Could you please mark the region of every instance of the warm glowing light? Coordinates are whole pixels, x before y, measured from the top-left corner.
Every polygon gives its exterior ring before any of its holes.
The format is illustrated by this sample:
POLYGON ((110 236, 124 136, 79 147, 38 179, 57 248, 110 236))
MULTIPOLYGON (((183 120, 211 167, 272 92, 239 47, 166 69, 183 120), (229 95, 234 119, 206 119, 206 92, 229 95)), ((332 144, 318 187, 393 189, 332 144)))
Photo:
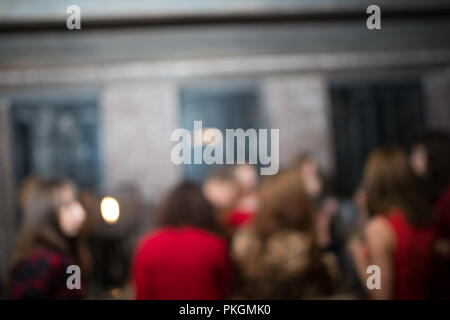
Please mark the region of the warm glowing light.
POLYGON ((119 204, 117 200, 111 197, 106 197, 102 199, 101 204, 101 213, 104 220, 108 223, 112 224, 116 223, 119 217, 120 213, 119 204))
POLYGON ((206 146, 220 143, 222 142, 220 138, 222 136, 220 130, 216 128, 204 128, 200 130, 194 130, 193 133, 193 138, 194 146, 198 147, 199 146, 206 146))

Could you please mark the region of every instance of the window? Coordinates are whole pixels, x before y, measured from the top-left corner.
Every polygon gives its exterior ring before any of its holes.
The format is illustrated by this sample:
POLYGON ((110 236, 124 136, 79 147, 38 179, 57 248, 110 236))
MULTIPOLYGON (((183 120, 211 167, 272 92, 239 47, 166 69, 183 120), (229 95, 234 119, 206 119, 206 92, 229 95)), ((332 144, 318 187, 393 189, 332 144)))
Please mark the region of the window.
MULTIPOLYGON (((202 120, 203 128, 218 128, 223 134, 228 129, 236 129, 240 128, 244 130, 251 128, 260 128, 261 118, 259 103, 259 92, 256 86, 249 84, 211 84, 202 86, 188 87, 182 88, 180 95, 180 109, 181 127, 193 131, 194 121, 202 120)), ((184 175, 187 180, 195 182, 200 182, 205 179, 214 166, 203 164, 188 164, 184 166, 184 175)), ((248 139, 246 139, 246 158, 248 161, 248 139)), ((191 155, 195 154, 192 149, 191 155)))
POLYGON ((71 179, 81 187, 94 189, 98 186, 100 179, 100 168, 98 126, 98 112, 96 96, 91 94, 79 95, 63 95, 58 93, 53 95, 44 95, 19 97, 12 99, 12 113, 14 144, 14 161, 16 185, 19 186, 23 179, 30 174, 36 174, 42 176, 50 176, 67 177, 71 179))
POLYGON ((419 80, 409 79, 401 81, 364 81, 356 83, 332 83, 330 87, 332 106, 333 124, 337 174, 337 185, 339 193, 343 196, 351 196, 360 182, 365 161, 372 148, 383 145, 396 145, 408 148, 416 135, 423 131, 425 124, 422 90, 419 80))

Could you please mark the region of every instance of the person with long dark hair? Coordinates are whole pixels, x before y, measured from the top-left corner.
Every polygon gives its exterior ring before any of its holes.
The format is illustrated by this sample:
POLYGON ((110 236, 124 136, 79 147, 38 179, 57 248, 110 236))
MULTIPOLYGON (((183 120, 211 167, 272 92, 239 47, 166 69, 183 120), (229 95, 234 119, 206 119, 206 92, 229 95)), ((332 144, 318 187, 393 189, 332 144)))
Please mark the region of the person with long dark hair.
POLYGON ((21 193, 21 208, 23 212, 23 222, 11 260, 11 270, 9 282, 10 295, 11 299, 78 299, 84 296, 85 290, 84 279, 90 268, 90 258, 82 234, 87 216, 85 211, 78 200, 75 186, 69 180, 55 179, 46 179, 35 178, 27 181, 25 191, 21 193), (80 273, 81 288, 69 288, 66 281, 69 276, 68 269, 72 264, 79 267, 80 273))
POLYGON ((416 139, 410 155, 410 162, 412 167, 422 183, 423 189, 426 193, 437 214, 437 237, 434 247, 434 255, 431 293, 433 298, 446 299, 450 299, 450 136, 448 133, 439 131, 432 131, 424 134, 416 139))
POLYGON ((132 277, 136 292, 136 299, 224 299, 228 297, 231 281, 231 268, 226 241, 216 234, 217 228, 212 205, 204 197, 200 188, 190 183, 182 183, 172 190, 156 214, 155 229, 141 239, 138 245, 133 259, 132 272, 132 277))
POLYGON ((406 153, 400 149, 392 147, 383 147, 375 150, 369 155, 364 172, 364 184, 367 205, 370 217, 365 229, 364 241, 360 243, 355 242, 350 247, 355 264, 364 287, 369 276, 366 272, 369 265, 379 266, 380 274, 380 288, 375 288, 367 291, 369 298, 376 299, 425 299, 429 297, 429 291, 432 256, 432 247, 435 237, 435 228, 432 211, 420 189, 419 184, 409 165, 406 153))
POLYGON ((333 221, 338 213, 339 203, 335 197, 327 193, 324 183, 324 178, 320 171, 317 161, 313 156, 307 153, 301 153, 294 162, 292 167, 296 171, 302 181, 306 191, 313 200, 317 209, 314 216, 316 229, 316 234, 319 246, 323 249, 333 250, 336 249, 337 244, 337 240, 333 235, 331 231, 333 221))

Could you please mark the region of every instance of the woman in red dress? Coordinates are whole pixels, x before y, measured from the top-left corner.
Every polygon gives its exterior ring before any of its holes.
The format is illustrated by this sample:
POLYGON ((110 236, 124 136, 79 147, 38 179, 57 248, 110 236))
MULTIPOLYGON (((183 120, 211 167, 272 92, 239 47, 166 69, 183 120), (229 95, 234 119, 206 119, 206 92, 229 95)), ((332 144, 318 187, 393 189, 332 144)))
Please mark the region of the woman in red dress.
POLYGON ((231 268, 226 241, 215 233, 215 220, 212 207, 207 201, 199 188, 185 182, 174 189, 157 214, 156 228, 142 239, 138 245, 133 261, 132 276, 135 287, 137 299, 223 299, 228 297, 231 281, 231 268))
POLYGON ((410 161, 416 175, 420 178, 428 197, 434 208, 437 214, 437 238, 434 245, 434 252, 431 293, 433 298, 442 299, 450 299, 450 135, 444 132, 436 131, 432 131, 425 134, 416 140, 411 152, 410 161))
POLYGON ((401 150, 394 148, 380 148, 371 153, 367 161, 364 173, 364 181, 366 190, 367 204, 371 217, 365 229, 365 241, 359 245, 353 244, 352 251, 356 267, 365 288, 368 278, 372 274, 367 274, 367 266, 372 265, 378 266, 380 271, 380 288, 368 289, 368 296, 373 299, 425 299, 429 297, 429 291, 432 256, 432 248, 435 237, 435 229, 430 209, 424 196, 420 193, 418 184, 408 162, 406 154, 401 150))

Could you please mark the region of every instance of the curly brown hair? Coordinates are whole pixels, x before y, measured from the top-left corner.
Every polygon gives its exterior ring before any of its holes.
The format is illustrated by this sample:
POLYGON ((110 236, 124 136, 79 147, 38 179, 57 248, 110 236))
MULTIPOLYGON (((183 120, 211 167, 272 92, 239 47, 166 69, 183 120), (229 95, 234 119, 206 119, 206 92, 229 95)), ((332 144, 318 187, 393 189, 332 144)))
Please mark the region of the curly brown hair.
POLYGON ((267 179, 262 184, 259 196, 260 202, 253 224, 248 228, 243 228, 234 236, 232 244, 232 256, 237 272, 237 283, 236 296, 241 298, 272 299, 292 299, 311 298, 329 295, 333 289, 332 278, 328 272, 318 247, 315 235, 314 215, 315 211, 313 201, 305 190, 301 179, 296 170, 289 169, 267 179))
POLYGON ((256 233, 265 238, 279 230, 286 230, 306 232, 310 234, 314 234, 314 223, 313 219, 314 211, 314 202, 306 192, 300 177, 294 170, 290 169, 280 172, 278 175, 267 178, 261 186, 259 195, 260 199, 259 207, 256 215, 253 227, 256 233))

